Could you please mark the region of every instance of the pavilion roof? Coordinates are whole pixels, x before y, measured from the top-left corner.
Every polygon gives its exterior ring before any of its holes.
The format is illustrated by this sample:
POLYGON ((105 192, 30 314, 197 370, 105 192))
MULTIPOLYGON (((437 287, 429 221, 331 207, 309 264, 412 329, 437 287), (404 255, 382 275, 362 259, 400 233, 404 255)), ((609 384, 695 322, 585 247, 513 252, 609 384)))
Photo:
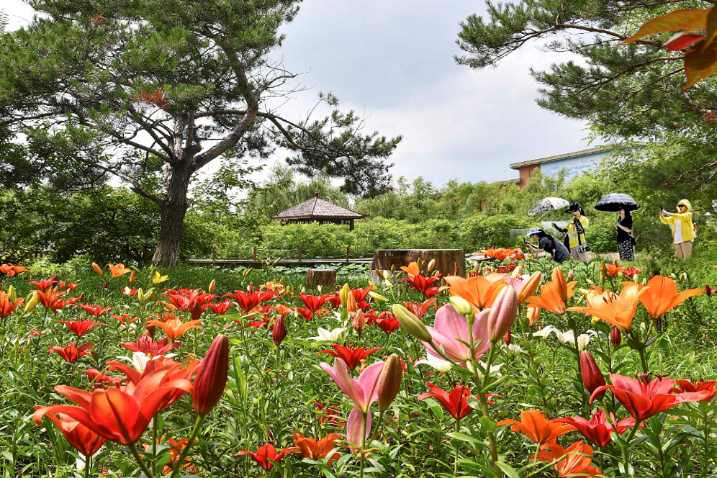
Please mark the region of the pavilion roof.
POLYGON ((363 215, 318 197, 316 192, 314 197, 297 205, 285 210, 270 219, 277 220, 328 220, 351 219, 360 219, 364 217, 363 215))

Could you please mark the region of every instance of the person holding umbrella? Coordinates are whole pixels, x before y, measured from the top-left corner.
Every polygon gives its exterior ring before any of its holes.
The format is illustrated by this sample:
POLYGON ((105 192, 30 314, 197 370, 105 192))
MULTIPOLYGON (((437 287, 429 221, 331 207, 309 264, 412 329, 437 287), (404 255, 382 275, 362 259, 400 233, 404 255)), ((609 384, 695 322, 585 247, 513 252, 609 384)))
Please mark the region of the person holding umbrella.
POLYGON ((584 209, 577 203, 573 203, 565 212, 573 215, 573 221, 568 224, 567 229, 568 234, 571 258, 577 261, 584 262, 588 262, 588 253, 590 249, 585 240, 585 232, 588 226, 589 222, 588 218, 584 214, 584 209))
POLYGON ((618 211, 618 219, 616 224, 617 232, 617 243, 620 260, 625 261, 634 261, 634 238, 631 233, 633 222, 631 212, 621 207, 618 211))
POLYGON ((538 247, 524 240, 527 247, 536 252, 541 250, 547 252, 555 262, 561 263, 568 259, 570 255, 568 251, 562 243, 546 233, 541 228, 534 227, 529 230, 528 235, 531 239, 538 242, 538 247))
POLYGON ((690 259, 692 251, 692 243, 696 237, 696 235, 692 221, 692 206, 688 200, 684 199, 677 204, 678 213, 670 213, 661 208, 660 213, 660 218, 661 222, 670 225, 673 235, 673 244, 675 249, 676 257, 680 259, 690 259))

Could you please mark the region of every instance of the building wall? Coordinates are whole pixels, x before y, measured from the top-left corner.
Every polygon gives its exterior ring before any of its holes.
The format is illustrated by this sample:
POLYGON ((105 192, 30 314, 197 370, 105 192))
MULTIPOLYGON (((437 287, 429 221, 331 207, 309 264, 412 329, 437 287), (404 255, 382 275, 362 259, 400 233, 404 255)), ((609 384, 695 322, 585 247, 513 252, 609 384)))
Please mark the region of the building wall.
MULTIPOLYGON (((587 171, 600 163, 604 156, 609 152, 599 152, 591 154, 565 159, 550 162, 541 164, 541 172, 546 176, 557 176, 560 170, 565 168, 567 173, 566 180, 569 181, 578 175, 587 171)), ((522 169, 521 171, 521 180, 522 178, 522 169)))
POLYGON ((523 188, 526 183, 533 175, 533 173, 536 169, 541 170, 541 165, 537 164, 538 165, 527 166, 519 169, 519 178, 520 180, 518 184, 519 188, 523 188))

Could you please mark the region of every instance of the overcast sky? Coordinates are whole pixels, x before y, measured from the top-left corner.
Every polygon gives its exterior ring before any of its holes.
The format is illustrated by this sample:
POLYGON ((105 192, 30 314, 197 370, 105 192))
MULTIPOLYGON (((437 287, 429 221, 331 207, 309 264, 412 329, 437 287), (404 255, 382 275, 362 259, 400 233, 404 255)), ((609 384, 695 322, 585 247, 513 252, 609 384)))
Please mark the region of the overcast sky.
MULTIPOLYGON (((301 84, 312 89, 298 94, 280 112, 285 116, 298 119, 312 106, 318 91, 330 91, 340 98, 342 110, 352 109, 368 115, 367 129, 388 136, 405 136, 392 158, 394 177, 404 176, 411 180, 421 175, 439 185, 451 179, 475 182, 517 178, 517 172, 509 168, 510 163, 576 151, 587 147, 585 124, 539 108, 536 103, 538 85, 529 74, 529 68, 545 69, 562 57, 540 51, 533 44, 503 61, 497 69, 475 71, 455 63, 453 56, 462 54, 456 43, 459 25, 469 14, 485 12, 483 0, 305 0, 295 21, 282 30, 288 36, 280 52, 290 72, 308 72, 300 78, 301 84)), ((11 29, 28 24, 34 11, 20 0, 2 0, 2 8, 10 17, 11 29)))

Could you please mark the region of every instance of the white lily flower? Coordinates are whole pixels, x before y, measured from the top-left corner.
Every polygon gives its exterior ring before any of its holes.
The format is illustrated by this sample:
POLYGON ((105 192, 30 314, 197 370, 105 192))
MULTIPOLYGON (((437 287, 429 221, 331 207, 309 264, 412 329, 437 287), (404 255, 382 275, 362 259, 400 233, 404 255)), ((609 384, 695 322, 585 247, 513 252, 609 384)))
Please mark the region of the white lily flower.
MULTIPOLYGON (((494 377, 501 377, 502 375, 499 371, 503 364, 501 364, 503 363, 495 365, 491 365, 489 373, 489 376, 494 377)), ((484 378, 484 374, 482 373, 480 369, 478 369, 477 372, 478 376, 482 379, 484 378)), ((485 364, 481 362, 481 366, 485 369, 485 364)))
POLYGON ((579 351, 582 351, 586 349, 592 337, 593 337, 597 336, 597 332, 593 331, 594 330, 590 330, 586 333, 579 336, 578 337, 578 345, 579 351))
POLYGON ((452 369, 453 365, 448 361, 435 357, 432 355, 428 354, 426 358, 423 358, 417 361, 414 365, 414 367, 424 364, 428 365, 438 371, 442 372, 446 372, 452 369))
MULTIPOLYGON (((515 344, 505 345, 505 344, 501 347, 507 347, 509 351, 516 353, 521 353, 525 351, 519 346, 515 344)), ((493 371, 493 367, 491 367, 491 374, 493 371)))
POLYGON ((565 332, 560 332, 557 328, 554 332, 560 344, 564 344, 566 343, 573 344, 575 340, 575 337, 574 332, 572 329, 565 332))
POLYGON ((151 359, 149 356, 142 352, 134 352, 132 358, 132 365, 137 371, 142 372, 145 370, 147 362, 151 359))
POLYGON ((318 336, 310 337, 309 340, 319 341, 326 342, 336 342, 341 334, 347 329, 345 328, 337 328, 330 331, 326 329, 319 327, 318 331, 318 336))
POLYGON ((547 338, 551 333, 556 332, 560 332, 553 326, 547 326, 542 329, 538 331, 533 333, 533 336, 536 337, 543 338, 547 338))

